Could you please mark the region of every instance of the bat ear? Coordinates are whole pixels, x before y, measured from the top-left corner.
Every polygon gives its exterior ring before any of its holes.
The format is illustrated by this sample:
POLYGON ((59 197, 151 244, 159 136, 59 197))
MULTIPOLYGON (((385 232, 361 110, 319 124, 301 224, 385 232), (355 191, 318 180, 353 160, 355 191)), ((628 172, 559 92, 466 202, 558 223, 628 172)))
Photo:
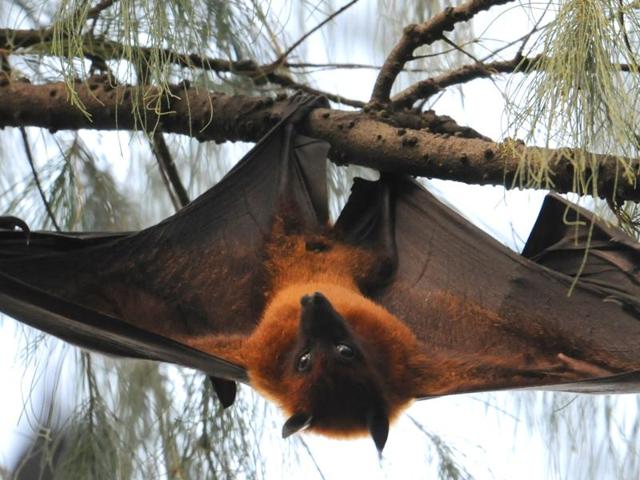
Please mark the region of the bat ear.
POLYGON ((389 421, 387 415, 383 411, 373 408, 367 416, 368 429, 378 451, 380 456, 387 440, 389 429, 389 421))
POLYGON ((282 431, 282 438, 286 438, 293 434, 306 429, 311 425, 312 421, 312 416, 302 413, 296 413, 287 420, 283 426, 282 431))

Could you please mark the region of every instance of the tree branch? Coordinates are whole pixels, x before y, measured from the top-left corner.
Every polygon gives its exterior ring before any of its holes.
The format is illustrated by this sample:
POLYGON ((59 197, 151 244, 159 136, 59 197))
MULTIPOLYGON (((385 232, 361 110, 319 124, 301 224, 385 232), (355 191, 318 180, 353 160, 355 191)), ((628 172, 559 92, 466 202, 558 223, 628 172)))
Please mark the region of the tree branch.
MULTIPOLYGON (((170 63, 185 68, 197 68, 207 71, 214 71, 220 73, 229 73, 250 78, 257 81, 266 80, 274 84, 293 90, 327 97, 331 101, 356 108, 362 108, 366 103, 327 92, 297 82, 287 75, 282 73, 277 73, 277 64, 259 65, 254 60, 246 60, 232 61, 200 56, 196 54, 179 54, 169 49, 155 49, 144 47, 140 47, 135 50, 143 57, 150 58, 155 52, 161 58, 169 59, 170 63)), ((50 29, 28 30, 22 30, 0 29, 0 50, 4 49, 12 51, 50 42, 53 38, 50 29)), ((84 56, 92 61, 121 60, 122 45, 116 42, 91 36, 84 36, 84 56)))
POLYGON ((32 173, 34 181, 48 216, 52 224, 56 231, 60 232, 61 230, 56 220, 50 205, 47 199, 43 189, 36 169, 27 134, 24 127, 19 127, 25 151, 32 173))
MULTIPOLYGON (((525 57, 518 54, 513 58, 509 60, 464 65, 435 77, 430 78, 417 82, 400 92, 391 99, 392 109, 409 108, 416 100, 425 100, 438 93, 444 89, 451 86, 465 83, 480 78, 488 78, 500 73, 523 73, 540 70, 541 60, 545 59, 544 55, 540 54, 533 57, 525 57)), ((624 72, 637 72, 637 67, 627 64, 615 64, 618 70, 624 72)))
POLYGON ((480 78, 488 78, 499 73, 510 73, 523 72, 529 70, 542 58, 542 54, 532 58, 517 56, 510 60, 485 63, 478 63, 466 65, 449 71, 441 75, 417 82, 400 92, 391 99, 392 107, 395 109, 405 107, 410 107, 416 100, 429 98, 447 87, 464 83, 480 78))
POLYGON ((441 38, 444 32, 453 30, 457 23, 468 21, 481 11, 486 10, 496 5, 506 4, 514 0, 470 0, 456 7, 449 7, 421 24, 412 24, 405 27, 402 37, 387 57, 375 83, 370 102, 384 104, 388 103, 392 87, 398 75, 402 70, 407 62, 412 59, 413 52, 417 47, 430 44, 441 38))
POLYGON ((151 145, 158 162, 163 178, 168 184, 167 185, 172 202, 176 211, 186 206, 190 201, 188 194, 182 182, 178 171, 174 161, 165 141, 162 132, 156 129, 153 133, 151 145))
POLYGON ((100 14, 105 10, 112 6, 118 0, 102 0, 87 12, 87 19, 97 19, 100 14))
POLYGON ((267 75, 267 79, 272 83, 297 91, 314 95, 323 96, 335 103, 346 105, 356 108, 362 108, 365 106, 365 102, 354 100, 335 94, 319 90, 309 86, 296 82, 290 77, 287 75, 273 72, 267 75))
MULTIPOLYGON (((12 29, 4 28, 0 29, 0 49, 6 49, 11 50, 19 48, 27 48, 34 45, 51 42, 53 38, 53 28, 49 27, 48 28, 30 29, 12 29)), ((96 21, 101 13, 119 0, 102 0, 87 12, 87 20, 96 21)))
MULTIPOLYGON (((381 65, 354 63, 321 63, 299 62, 285 62, 281 65, 289 69, 302 69, 325 70, 354 69, 360 69, 381 70, 381 65)), ((419 58, 430 58, 448 54, 455 50, 453 48, 430 54, 422 55, 419 58)), ((403 72, 422 73, 428 73, 429 70, 425 68, 404 68, 403 72)))
MULTIPOLYGON (((160 51, 158 56, 171 59, 172 63, 184 67, 195 67, 221 73, 235 73, 242 74, 247 71, 260 70, 265 71, 267 66, 260 66, 252 60, 243 60, 233 61, 208 57, 204 58, 194 54, 180 54, 166 49, 160 51)), ((28 29, 24 30, 0 28, 0 49, 9 51, 13 51, 22 48, 26 48, 51 41, 51 36, 49 31, 45 29, 28 29)), ((279 63, 286 69, 366 69, 381 70, 381 65, 353 63, 325 63, 291 62, 286 61, 279 63)), ((116 59, 122 59, 115 54, 123 49, 119 43, 97 37, 85 36, 85 41, 88 45, 99 46, 105 50, 105 60, 116 59)), ((448 54, 456 49, 451 48, 443 51, 430 54, 422 55, 418 58, 429 58, 448 54)), ((406 68, 402 71, 410 72, 427 73, 425 68, 406 68)), ((144 47, 139 47, 143 56, 152 54, 152 49, 144 47)))
MULTIPOLYGON (((585 180, 597 173, 597 191, 600 196, 626 200, 640 201, 640 164, 637 159, 624 159, 633 167, 632 183, 618 176, 620 158, 608 155, 593 154, 572 149, 546 149, 526 146, 512 141, 498 143, 482 138, 467 138, 442 134, 419 128, 428 122, 429 114, 403 112, 395 116, 386 112, 351 112, 316 108, 301 126, 303 134, 328 141, 332 146, 331 158, 338 163, 353 163, 387 171, 459 181, 472 184, 548 188, 561 192, 575 191, 574 178, 574 164, 586 155, 597 165, 598 172, 587 171, 580 173, 585 180), (519 183, 521 167, 531 163, 537 165, 542 156, 548 161, 550 183, 540 186, 519 183), (399 128, 392 123, 412 124, 417 128, 399 128)), ((263 97, 231 96, 176 86, 172 96, 163 96, 163 110, 157 111, 146 107, 156 91, 153 87, 146 87, 145 99, 133 92, 134 87, 120 86, 114 88, 96 83, 76 85, 78 95, 90 116, 86 116, 68 103, 64 83, 33 85, 22 82, 5 82, 0 88, 0 126, 36 126, 52 130, 88 128, 98 130, 149 130, 157 125, 163 132, 190 135, 202 141, 256 141, 280 119, 286 102, 263 97), (135 101, 140 102, 136 105, 145 115, 136 114, 135 101)))

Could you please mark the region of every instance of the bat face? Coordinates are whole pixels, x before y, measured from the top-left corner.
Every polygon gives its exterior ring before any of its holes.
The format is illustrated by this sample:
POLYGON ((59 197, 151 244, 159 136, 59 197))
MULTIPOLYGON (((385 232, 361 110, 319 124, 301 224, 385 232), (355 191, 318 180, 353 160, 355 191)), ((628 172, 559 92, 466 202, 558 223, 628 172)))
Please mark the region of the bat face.
POLYGON ((384 446, 388 432, 388 406, 383 394, 383 386, 362 345, 345 320, 338 314, 325 296, 319 292, 301 297, 302 309, 298 336, 289 367, 291 373, 302 380, 304 395, 295 407, 296 411, 283 428, 284 438, 295 432, 304 418, 303 426, 313 428, 317 431, 369 432, 379 450, 384 446))
POLYGON ((330 436, 345 437, 370 434, 380 452, 387 439, 390 421, 413 399, 411 389, 406 385, 411 353, 415 340, 396 318, 357 292, 334 284, 300 284, 286 289, 274 298, 253 335, 249 338, 245 350, 245 359, 252 385, 280 405, 289 416, 282 430, 283 438, 305 429, 330 436))

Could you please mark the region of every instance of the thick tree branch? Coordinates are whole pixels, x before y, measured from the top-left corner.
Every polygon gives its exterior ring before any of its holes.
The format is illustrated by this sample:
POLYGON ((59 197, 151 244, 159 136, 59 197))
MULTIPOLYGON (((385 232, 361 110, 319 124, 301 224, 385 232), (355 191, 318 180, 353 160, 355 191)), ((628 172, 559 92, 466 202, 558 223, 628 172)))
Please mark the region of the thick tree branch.
MULTIPOLYGON (((546 158, 550 167, 549 178, 553 184, 541 186, 561 192, 574 191, 574 161, 586 153, 570 149, 551 150, 525 146, 513 141, 498 143, 483 139, 434 133, 425 129, 399 128, 391 123, 411 124, 411 117, 416 128, 428 122, 428 114, 422 120, 420 114, 402 113, 395 116, 386 112, 348 112, 316 108, 302 127, 305 134, 327 140, 332 146, 332 159, 339 163, 353 163, 388 171, 481 184, 532 187, 517 183, 522 164, 537 163, 541 156, 546 158)), ((78 94, 91 118, 87 117, 68 103, 64 84, 34 85, 26 83, 5 81, 0 87, 0 126, 37 126, 52 130, 89 128, 99 130, 136 130, 158 126, 163 132, 190 135, 202 141, 256 141, 281 118, 285 102, 262 97, 231 96, 175 86, 174 97, 164 98, 162 112, 144 108, 156 92, 152 87, 147 88, 145 97, 138 100, 133 87, 121 86, 113 88, 100 84, 77 85, 78 94), (134 106, 143 110, 144 115, 137 115, 134 106)), ((637 159, 626 159, 633 167, 635 184, 618 177, 620 159, 609 155, 588 154, 598 166, 598 195, 605 197, 614 196, 618 199, 640 201, 640 165, 637 159)), ((594 172, 586 171, 582 178, 589 178, 594 172)))
MULTIPOLYGON (((316 110, 309 117, 308 126, 309 134, 329 141, 340 162, 364 165, 384 171, 408 173, 413 175, 451 180, 480 185, 502 185, 508 188, 547 188, 562 193, 576 191, 574 162, 585 155, 590 157, 598 167, 597 178, 597 191, 599 196, 627 200, 640 201, 640 162, 636 159, 625 159, 633 168, 635 182, 631 183, 620 178, 620 159, 609 155, 592 154, 572 149, 547 149, 535 147, 527 147, 522 143, 510 140, 500 143, 479 139, 462 138, 430 133, 420 130, 400 129, 356 113, 335 111, 329 113, 316 110), (538 164, 541 157, 548 161, 550 183, 546 185, 523 184, 519 174, 523 165, 538 164)), ((596 172, 587 169, 579 178, 591 179, 596 172)))
POLYGON ((405 27, 402 37, 389 54, 376 80, 370 101, 374 103, 386 104, 389 100, 391 90, 395 80, 404 67, 406 63, 412 59, 413 52, 417 47, 430 44, 441 38, 444 32, 451 31, 457 23, 468 21, 478 13, 494 6, 508 3, 514 0, 470 0, 456 7, 449 7, 421 24, 412 24, 405 27))

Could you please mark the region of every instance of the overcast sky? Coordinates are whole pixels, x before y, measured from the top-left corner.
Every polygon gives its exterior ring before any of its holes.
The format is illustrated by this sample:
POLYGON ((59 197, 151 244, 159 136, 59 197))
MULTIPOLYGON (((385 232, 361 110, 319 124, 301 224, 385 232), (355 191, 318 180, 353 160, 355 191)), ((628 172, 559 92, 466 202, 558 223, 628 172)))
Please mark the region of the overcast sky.
MULTIPOLYGON (((558 456, 558 449, 548 444, 542 425, 548 412, 540 411, 540 424, 531 424, 518 406, 518 396, 532 394, 504 393, 463 395, 415 403, 392 429, 381 463, 370 439, 340 442, 311 435, 305 437, 326 479, 357 478, 402 478, 406 479, 431 478, 424 469, 436 469, 427 438, 413 423, 412 418, 447 442, 475 478, 519 479, 572 478, 573 466, 593 439, 585 439, 563 456, 558 456)), ((499 187, 476 187, 451 182, 433 181, 430 186, 476 224, 510 247, 520 250, 537 215, 544 193, 539 191, 507 191, 499 187)), ((9 462, 18 445, 22 443, 31 414, 23 412, 30 391, 42 396, 42 385, 32 382, 33 370, 22 365, 14 321, 4 320, 0 332, 0 383, 4 391, 0 398, 0 461, 9 462)), ((468 125, 497 140, 504 136, 503 98, 490 80, 478 80, 464 87, 464 102, 457 90, 445 94, 436 105, 436 112, 452 116, 459 124, 468 125)), ((375 71, 356 70, 344 72, 330 71, 316 75, 319 87, 354 99, 367 100, 375 79, 375 71)), ((273 431, 266 432, 262 444, 271 478, 297 477, 314 478, 315 467, 304 453, 300 453, 301 465, 283 465, 281 450, 287 448, 279 438, 279 426, 274 426, 273 431)), ((525 32, 530 19, 515 10, 499 22, 490 36, 497 38, 513 38, 525 32)), ((334 53, 347 62, 374 63, 364 41, 355 41, 346 48, 334 47, 334 53)), ((625 418, 634 418, 637 411, 636 396, 620 397, 614 410, 623 433, 627 424, 625 418)), ((316 62, 326 61, 324 45, 319 36, 313 36, 306 45, 308 60, 316 62)), ((367 2, 362 2, 338 19, 342 28, 351 23, 360 25, 357 19, 368 14, 367 2)), ((119 156, 129 156, 130 144, 121 144, 119 149, 113 149, 114 165, 119 165, 119 156)), ((490 15, 479 15, 476 31, 480 31, 494 15, 493 9, 490 15)), ((605 433, 595 426, 590 433, 596 438, 605 433)), ((272 409, 272 416, 279 418, 279 413, 272 409)), ((127 171, 116 172, 124 178, 127 171)), ((573 396, 567 396, 567 402, 573 402, 573 396)), ((530 401, 527 405, 540 405, 530 401)))

